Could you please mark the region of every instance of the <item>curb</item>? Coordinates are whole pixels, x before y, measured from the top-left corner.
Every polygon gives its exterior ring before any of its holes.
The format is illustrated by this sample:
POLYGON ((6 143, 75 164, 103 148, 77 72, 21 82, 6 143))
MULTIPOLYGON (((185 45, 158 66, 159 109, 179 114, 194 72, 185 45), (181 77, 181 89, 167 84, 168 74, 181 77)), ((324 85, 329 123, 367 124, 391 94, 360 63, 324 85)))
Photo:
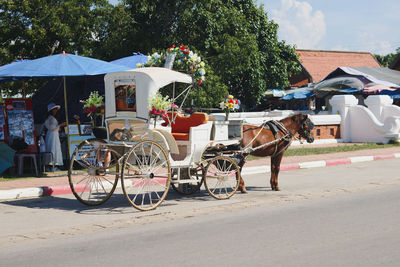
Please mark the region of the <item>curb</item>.
MULTIPOLYGON (((69 186, 70 185, 60 185, 56 186, 49 186, 25 188, 6 190, 0 190, 0 201, 9 200, 13 200, 27 198, 32 198, 65 194, 73 194, 69 186)), ((400 158, 400 153, 395 153, 393 154, 385 155, 352 157, 348 158, 338 159, 325 160, 313 161, 297 163, 281 164, 280 169, 282 171, 286 171, 298 169, 304 169, 330 166, 347 164, 377 160, 383 160, 387 159, 400 158)), ((247 167, 243 168, 242 173, 244 175, 266 173, 270 172, 270 165, 260 165, 262 166, 247 167)))

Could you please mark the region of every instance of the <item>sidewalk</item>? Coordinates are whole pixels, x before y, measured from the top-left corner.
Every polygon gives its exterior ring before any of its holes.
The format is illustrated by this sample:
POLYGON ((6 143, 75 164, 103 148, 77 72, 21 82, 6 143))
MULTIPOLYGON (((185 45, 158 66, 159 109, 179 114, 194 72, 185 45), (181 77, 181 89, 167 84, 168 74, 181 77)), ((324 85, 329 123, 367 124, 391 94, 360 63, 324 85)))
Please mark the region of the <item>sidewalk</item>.
MULTIPOLYGON (((296 156, 284 157, 281 164, 281 171, 303 168, 324 167, 342 164, 348 164, 365 161, 380 160, 392 158, 400 158, 400 147, 391 147, 393 148, 372 149, 326 154, 319 154, 303 156, 296 156)), ((4 200, 25 198, 29 198, 69 193, 68 176, 62 176, 58 177, 23 178, 9 181, 0 181, 0 200, 4 200)), ((262 158, 255 160, 251 160, 246 163, 242 171, 242 175, 269 172, 270 166, 270 158, 262 158)), ((326 145, 314 145, 317 146, 328 146, 326 145)), ((334 145, 342 145, 340 144, 331 144, 334 145)))

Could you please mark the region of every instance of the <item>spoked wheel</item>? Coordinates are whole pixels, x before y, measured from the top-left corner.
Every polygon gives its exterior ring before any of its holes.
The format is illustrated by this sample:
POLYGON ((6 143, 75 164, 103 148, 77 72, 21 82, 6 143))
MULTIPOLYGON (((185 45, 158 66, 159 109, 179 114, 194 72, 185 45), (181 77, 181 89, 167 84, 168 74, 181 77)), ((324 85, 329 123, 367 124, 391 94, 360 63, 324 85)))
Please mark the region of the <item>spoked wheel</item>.
POLYGON ((220 199, 227 199, 231 197, 235 193, 238 188, 240 180, 240 171, 239 167, 234 160, 229 157, 223 156, 219 156, 210 160, 206 168, 205 176, 204 181, 206 189, 213 198, 220 199))
MULTIPOLYGON (((204 179, 203 178, 205 171, 205 169, 202 164, 200 164, 193 168, 181 168, 180 171, 180 179, 183 180, 196 180, 199 182, 191 182, 180 184, 176 183, 172 183, 172 188, 179 193, 185 195, 189 195, 194 193, 201 189, 200 188, 202 184, 204 179)), ((177 168, 176 173, 177 176, 179 170, 178 170, 177 168)))
POLYGON ((119 175, 118 154, 107 146, 107 143, 101 139, 94 138, 83 141, 75 150, 72 156, 69 170, 68 171, 68 177, 71 190, 77 199, 82 203, 86 205, 99 205, 108 200, 113 193, 117 185, 119 175))
POLYGON ((131 204, 136 208, 143 211, 155 209, 166 197, 171 181, 171 169, 168 157, 164 149, 159 144, 152 141, 142 141, 133 146, 126 155, 122 166, 121 175, 121 181, 124 194, 131 204))

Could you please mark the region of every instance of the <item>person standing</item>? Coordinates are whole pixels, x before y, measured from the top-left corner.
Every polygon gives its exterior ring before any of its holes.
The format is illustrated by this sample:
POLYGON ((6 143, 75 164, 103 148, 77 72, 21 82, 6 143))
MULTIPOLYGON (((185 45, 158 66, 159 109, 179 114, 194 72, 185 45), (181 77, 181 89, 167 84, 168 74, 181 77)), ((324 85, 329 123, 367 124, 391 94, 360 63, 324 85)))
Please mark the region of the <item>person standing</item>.
POLYGON ((63 160, 60 141, 59 137, 59 133, 60 129, 66 125, 66 122, 59 124, 56 118, 57 113, 60 108, 60 106, 53 103, 49 103, 48 106, 48 116, 45 121, 44 125, 47 129, 46 137, 45 138, 45 142, 46 152, 51 152, 53 156, 53 162, 50 162, 49 164, 57 166, 54 171, 60 171, 59 167, 63 165, 63 160))

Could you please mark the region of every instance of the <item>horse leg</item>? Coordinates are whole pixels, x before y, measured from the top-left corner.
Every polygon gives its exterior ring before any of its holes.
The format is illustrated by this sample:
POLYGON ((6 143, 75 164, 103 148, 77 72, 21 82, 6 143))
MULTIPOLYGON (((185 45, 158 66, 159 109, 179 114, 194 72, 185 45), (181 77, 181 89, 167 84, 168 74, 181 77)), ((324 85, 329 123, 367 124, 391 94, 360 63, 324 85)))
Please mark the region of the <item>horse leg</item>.
POLYGON ((242 168, 245 162, 243 161, 242 161, 238 164, 240 171, 239 176, 240 174, 240 180, 238 190, 242 191, 240 192, 243 193, 247 193, 247 192, 244 181, 241 174, 242 168))
POLYGON ((280 165, 283 155, 283 153, 279 153, 278 155, 272 156, 271 157, 271 180, 270 178, 271 189, 274 191, 279 191, 278 180, 278 176, 280 169, 280 165))

